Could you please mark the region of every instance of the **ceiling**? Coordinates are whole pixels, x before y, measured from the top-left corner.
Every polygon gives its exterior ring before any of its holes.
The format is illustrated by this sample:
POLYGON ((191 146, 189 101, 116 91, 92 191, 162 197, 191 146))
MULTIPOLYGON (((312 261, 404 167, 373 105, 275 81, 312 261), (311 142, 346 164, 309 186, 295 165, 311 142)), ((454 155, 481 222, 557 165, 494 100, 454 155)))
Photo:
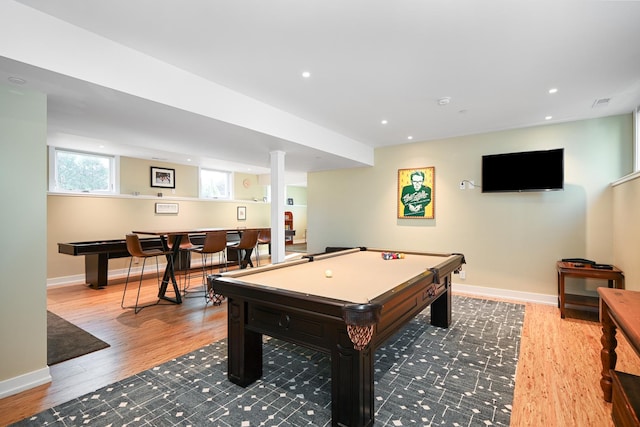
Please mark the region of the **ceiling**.
MULTIPOLYGON (((193 82, 214 83, 248 105, 253 101, 279 115, 277 122, 248 125, 227 119, 224 113, 204 113, 183 103, 164 102, 119 87, 110 87, 48 66, 52 54, 63 55, 66 51, 54 32, 35 30, 35 38, 41 37, 41 54, 25 58, 0 45, 0 84, 11 85, 14 76, 27 81, 20 85, 48 93, 49 144, 96 150, 96 142, 126 155, 261 173, 270 170, 269 153, 277 149, 286 152, 286 171, 293 173, 371 165, 359 152, 359 146, 371 151, 377 147, 633 112, 640 102, 640 2, 621 1, 353 0, 267 0, 243 1, 191 0, 185 1, 131 0, 19 0, 4 11, 15 14, 26 34, 39 21, 75 31, 76 37, 111 43, 100 60, 110 70, 108 78, 154 78, 156 68, 144 69, 125 59, 133 54, 155 60, 183 72, 186 80, 165 80, 168 88, 191 87, 193 82)), ((206 99, 214 108, 217 99, 206 99)), ((255 114, 248 107, 245 116, 255 114)))

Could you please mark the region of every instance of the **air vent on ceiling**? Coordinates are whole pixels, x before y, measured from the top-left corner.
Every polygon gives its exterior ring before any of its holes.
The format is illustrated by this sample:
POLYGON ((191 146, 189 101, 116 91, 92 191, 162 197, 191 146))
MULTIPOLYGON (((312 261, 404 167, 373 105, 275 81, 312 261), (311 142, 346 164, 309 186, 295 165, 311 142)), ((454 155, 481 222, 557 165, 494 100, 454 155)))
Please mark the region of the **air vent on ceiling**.
POLYGON ((603 98, 599 99, 596 99, 592 105, 592 108, 597 108, 604 107, 608 106, 609 102, 610 102, 611 98, 603 98))

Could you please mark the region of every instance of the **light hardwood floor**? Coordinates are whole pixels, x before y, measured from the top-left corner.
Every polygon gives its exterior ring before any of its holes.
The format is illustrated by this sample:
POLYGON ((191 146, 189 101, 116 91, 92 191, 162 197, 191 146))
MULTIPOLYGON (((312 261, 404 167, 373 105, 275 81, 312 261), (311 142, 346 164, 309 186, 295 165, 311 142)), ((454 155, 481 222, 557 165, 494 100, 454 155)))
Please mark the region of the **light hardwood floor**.
MULTIPOLYGON (((80 285, 51 288, 47 293, 48 309, 109 343, 109 348, 50 366, 53 382, 0 400, 0 425, 6 425, 114 382, 226 337, 226 304, 216 307, 211 305, 205 306, 204 298, 187 298, 182 305, 165 305, 146 308, 136 315, 130 310, 120 309, 123 283, 110 283, 106 289, 96 290, 80 285)), ((599 384, 600 374, 600 326, 596 322, 569 318, 562 320, 556 307, 527 303, 526 307, 511 421, 511 426, 613 426, 610 417, 611 405, 604 402, 599 384)), ((640 359, 619 334, 618 369, 640 375, 640 359)), ((157 289, 155 279, 145 281, 143 294, 152 299, 157 289)))

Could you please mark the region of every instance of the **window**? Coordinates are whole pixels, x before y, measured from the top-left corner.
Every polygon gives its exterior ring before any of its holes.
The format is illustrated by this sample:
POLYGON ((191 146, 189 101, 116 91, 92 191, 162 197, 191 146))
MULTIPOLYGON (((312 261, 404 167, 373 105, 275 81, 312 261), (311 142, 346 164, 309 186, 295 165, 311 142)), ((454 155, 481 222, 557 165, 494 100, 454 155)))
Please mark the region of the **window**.
POLYGON ((119 191, 118 168, 118 162, 119 158, 115 156, 69 150, 51 147, 49 154, 50 167, 49 171, 49 190, 57 192, 96 193, 114 194, 119 191))
POLYGON ((232 174, 229 172, 206 169, 200 169, 200 197, 203 198, 231 199, 231 182, 232 174))

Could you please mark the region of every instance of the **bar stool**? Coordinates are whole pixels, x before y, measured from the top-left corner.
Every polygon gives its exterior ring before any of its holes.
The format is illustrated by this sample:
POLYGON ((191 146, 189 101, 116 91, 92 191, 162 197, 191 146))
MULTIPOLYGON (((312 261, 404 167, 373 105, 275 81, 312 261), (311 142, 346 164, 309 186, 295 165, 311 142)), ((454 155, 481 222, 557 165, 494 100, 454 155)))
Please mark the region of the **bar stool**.
POLYGON ((130 308, 134 308, 134 313, 136 314, 144 308, 147 307, 159 304, 160 300, 159 298, 155 303, 143 305, 139 305, 139 299, 146 261, 150 258, 155 257, 156 259, 156 265, 158 284, 160 287, 160 281, 159 266, 157 257, 162 256, 167 256, 168 262, 172 263, 173 259, 170 251, 165 251, 161 249, 143 249, 138 234, 126 234, 126 246, 131 257, 122 299, 121 306, 123 309, 130 308), (139 258, 143 260, 142 269, 139 280, 138 288, 135 305, 133 306, 125 306, 125 299, 134 257, 139 258))
POLYGON ((271 242, 271 229, 261 229, 259 232, 256 247, 256 257, 258 267, 260 264, 260 260, 259 255, 260 253, 259 246, 265 244, 269 245, 269 252, 270 254, 271 242))
MULTIPOLYGON (((174 268, 176 273, 180 272, 182 277, 180 281, 182 285, 182 292, 185 297, 187 296, 189 284, 190 284, 191 252, 199 248, 193 244, 190 239, 189 234, 183 233, 184 234, 179 234, 180 238, 179 250, 177 259, 174 262, 174 268)), ((173 251, 177 235, 170 234, 168 235, 167 244, 169 250, 173 251)))
POLYGON ((220 272, 227 270, 227 259, 226 255, 227 241, 226 231, 221 230, 219 231, 211 231, 206 233, 202 248, 194 249, 193 252, 201 254, 202 258, 203 284, 205 291, 205 297, 206 303, 211 302, 215 305, 219 305, 223 301, 224 297, 215 293, 213 289, 209 287, 207 279, 207 270, 213 271, 213 258, 214 254, 218 253, 218 264, 220 272), (206 259, 210 260, 209 264, 206 259))
POLYGON ((248 229, 243 231, 239 242, 234 245, 228 246, 228 250, 229 249, 237 251, 237 258, 239 263, 240 269, 243 269, 250 265, 253 267, 251 260, 251 253, 256 246, 259 232, 259 229, 248 229))

